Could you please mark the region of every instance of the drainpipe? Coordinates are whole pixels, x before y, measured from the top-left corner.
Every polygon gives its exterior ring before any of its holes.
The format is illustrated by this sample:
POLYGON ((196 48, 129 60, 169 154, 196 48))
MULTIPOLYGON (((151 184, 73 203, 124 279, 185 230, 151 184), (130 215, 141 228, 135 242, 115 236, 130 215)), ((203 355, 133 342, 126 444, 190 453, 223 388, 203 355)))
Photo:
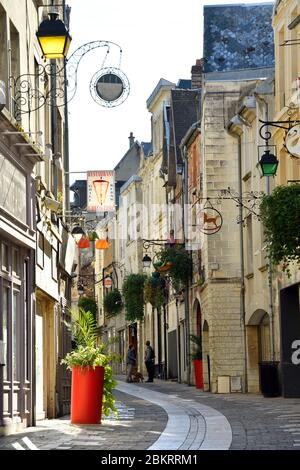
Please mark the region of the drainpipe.
POLYGON ((242 190, 242 179, 241 156, 241 137, 239 133, 233 130, 230 126, 227 130, 233 137, 237 139, 238 143, 238 191, 240 200, 239 207, 239 212, 240 228, 239 232, 240 260, 241 282, 240 297, 240 325, 242 329, 242 333, 244 357, 243 372, 244 377, 242 388, 243 393, 247 393, 248 386, 247 385, 247 356, 246 339, 245 316, 245 273, 244 250, 243 225, 242 221, 243 219, 242 190))
MULTIPOLYGON (((67 76, 67 72, 66 68, 67 64, 67 60, 68 59, 64 58, 64 169, 65 175, 64 173, 65 185, 65 210, 68 215, 70 208, 70 178, 69 173, 70 175, 69 164, 69 125, 68 106, 67 85, 68 87, 67 76)), ((66 0, 63 0, 63 20, 69 29, 68 18, 66 0)))
MULTIPOLYGON (((270 350, 271 360, 274 361, 275 359, 275 354, 274 333, 274 313, 273 292, 273 288, 272 284, 273 278, 273 270, 272 261, 269 255, 268 257, 268 281, 269 303, 270 327, 270 350)), ((263 104, 264 108, 264 121, 269 121, 269 105, 267 101, 261 96, 255 92, 254 94, 257 100, 263 104)), ((270 179, 272 177, 267 177, 266 186, 266 192, 268 196, 271 194, 270 179)), ((268 126, 267 129, 268 132, 268 126)))
POLYGON ((51 79, 50 77, 51 85, 51 140, 53 161, 52 162, 52 176, 53 174, 52 188, 55 199, 57 199, 58 187, 58 172, 57 167, 55 161, 56 156, 58 152, 58 146, 57 123, 57 112, 56 103, 57 105, 56 99, 55 92, 57 84, 56 83, 57 78, 56 77, 56 60, 52 59, 50 62, 51 72, 51 79))
MULTIPOLYGON (((190 318, 189 301, 189 297, 190 281, 188 279, 185 286, 185 309, 186 331, 186 354, 187 376, 187 383, 190 387, 191 383, 191 374, 190 351, 190 318)), ((188 221, 188 214, 187 210, 188 198, 188 163, 186 146, 184 146, 182 150, 184 163, 183 170, 183 196, 182 200, 183 204, 182 208, 183 216, 183 226, 184 242, 186 242, 186 229, 188 221)), ((190 251, 189 253, 190 257, 191 255, 190 251)))

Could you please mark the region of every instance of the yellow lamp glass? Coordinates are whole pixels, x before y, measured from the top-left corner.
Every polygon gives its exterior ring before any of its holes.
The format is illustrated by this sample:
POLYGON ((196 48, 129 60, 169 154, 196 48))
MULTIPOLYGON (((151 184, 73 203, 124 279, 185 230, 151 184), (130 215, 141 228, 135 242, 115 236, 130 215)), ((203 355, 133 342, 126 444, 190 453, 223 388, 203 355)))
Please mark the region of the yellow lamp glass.
POLYGON ((70 40, 64 36, 47 36, 43 37, 38 38, 43 54, 46 59, 57 59, 65 57, 70 44, 70 40))

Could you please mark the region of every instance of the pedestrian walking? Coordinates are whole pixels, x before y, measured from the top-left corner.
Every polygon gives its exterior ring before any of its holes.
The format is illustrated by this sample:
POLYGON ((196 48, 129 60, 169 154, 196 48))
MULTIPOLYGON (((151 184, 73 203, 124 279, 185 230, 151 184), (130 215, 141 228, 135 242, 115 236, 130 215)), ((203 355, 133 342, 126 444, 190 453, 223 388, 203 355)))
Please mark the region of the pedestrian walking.
POLYGON ((136 364, 136 353, 133 344, 129 344, 129 348, 127 354, 127 358, 126 362, 127 366, 127 377, 126 381, 128 382, 132 382, 132 374, 136 364))
POLYGON ((150 344, 150 342, 148 339, 146 342, 145 358, 144 358, 147 371, 148 375, 148 380, 145 382, 153 382, 154 374, 154 362, 155 354, 153 349, 150 344))

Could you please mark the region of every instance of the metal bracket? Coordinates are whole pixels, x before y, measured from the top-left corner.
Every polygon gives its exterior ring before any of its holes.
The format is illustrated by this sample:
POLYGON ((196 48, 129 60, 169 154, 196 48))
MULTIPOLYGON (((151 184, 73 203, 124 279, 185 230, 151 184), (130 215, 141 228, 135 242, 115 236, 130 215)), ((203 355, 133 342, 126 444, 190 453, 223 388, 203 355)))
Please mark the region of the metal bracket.
POLYGON ((98 48, 102 47, 106 47, 106 54, 100 69, 102 69, 112 46, 119 48, 119 62, 118 66, 120 69, 122 54, 122 50, 120 46, 114 42, 103 40, 97 40, 85 44, 77 48, 68 59, 65 60, 65 64, 61 66, 54 63, 49 63, 45 65, 39 64, 36 73, 28 74, 23 74, 17 77, 10 76, 9 79, 10 88, 14 103, 14 116, 19 122, 22 114, 27 114, 36 111, 45 105, 56 107, 62 107, 73 99, 77 90, 77 77, 79 64, 84 56, 88 53, 98 48), (65 81, 66 79, 68 89, 67 96, 65 96, 65 81), (44 91, 40 90, 39 82, 44 85, 44 91), (50 86, 55 81, 55 88, 50 86))
POLYGON ((262 139, 266 142, 266 146, 268 146, 268 143, 272 136, 271 132, 267 129, 265 131, 265 127, 269 128, 269 126, 283 129, 287 131, 289 131, 295 124, 299 124, 300 122, 299 120, 293 120, 289 119, 288 121, 264 121, 260 119, 259 118, 259 122, 262 123, 262 124, 259 130, 259 134, 262 139))

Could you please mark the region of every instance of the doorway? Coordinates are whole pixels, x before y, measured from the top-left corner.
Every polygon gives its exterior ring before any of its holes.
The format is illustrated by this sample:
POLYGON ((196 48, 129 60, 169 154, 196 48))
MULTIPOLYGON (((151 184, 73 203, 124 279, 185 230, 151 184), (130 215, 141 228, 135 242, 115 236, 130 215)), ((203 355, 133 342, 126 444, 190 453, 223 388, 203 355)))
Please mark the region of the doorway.
POLYGON ((203 375, 204 387, 204 391, 210 391, 211 389, 211 382, 210 361, 210 357, 209 336, 209 328, 208 321, 204 320, 202 332, 202 340, 203 362, 203 375))
POLYGON ((43 316, 37 314, 35 320, 35 334, 36 342, 35 349, 36 371, 36 420, 40 420, 45 419, 44 394, 44 377, 43 354, 43 349, 44 345, 43 336, 43 326, 44 328, 43 316))

